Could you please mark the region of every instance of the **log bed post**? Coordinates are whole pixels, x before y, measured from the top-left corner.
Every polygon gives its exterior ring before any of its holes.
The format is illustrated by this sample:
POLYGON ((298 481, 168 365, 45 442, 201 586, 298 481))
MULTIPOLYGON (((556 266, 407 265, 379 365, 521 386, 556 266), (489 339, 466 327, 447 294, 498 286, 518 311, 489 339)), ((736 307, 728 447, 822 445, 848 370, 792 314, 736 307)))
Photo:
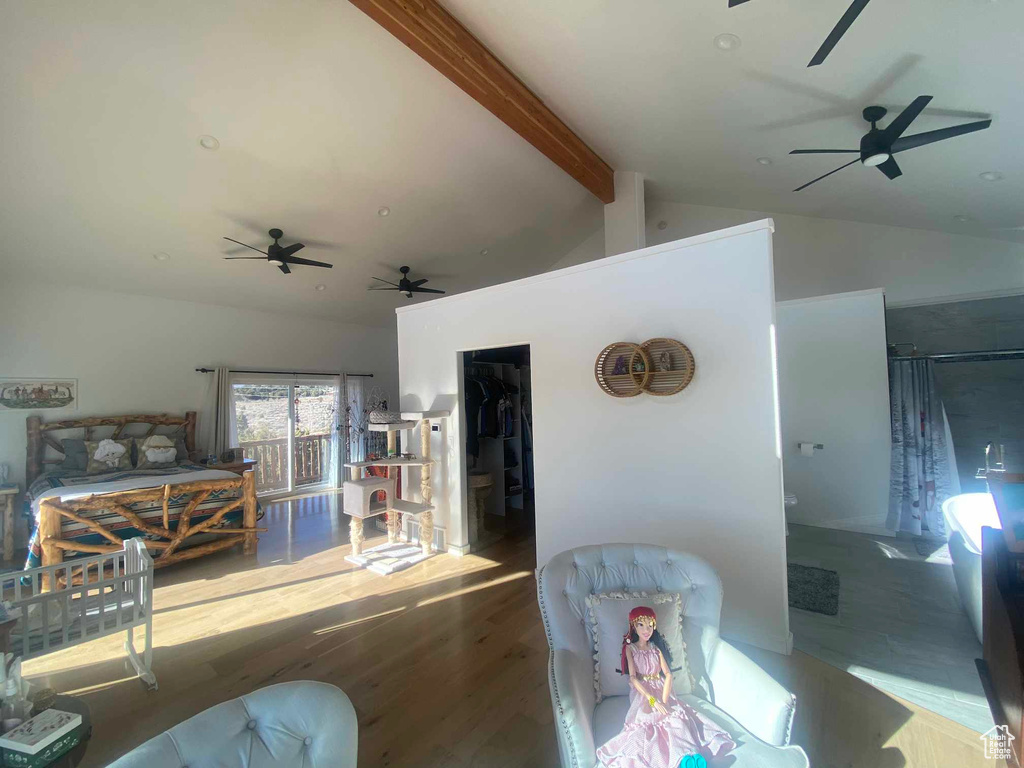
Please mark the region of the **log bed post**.
POLYGON ((26 487, 30 486, 38 476, 42 473, 43 443, 42 418, 34 415, 27 417, 26 423, 27 440, 26 459, 26 487))
POLYGON ((186 450, 189 459, 194 461, 198 458, 196 454, 197 452, 195 440, 197 421, 197 415, 195 411, 188 411, 185 416, 184 435, 186 450))
MULTIPOLYGON (((45 499, 40 502, 39 511, 38 537, 41 550, 41 563, 43 567, 55 565, 62 563, 64 558, 64 551, 54 543, 61 538, 62 525, 60 511, 50 499, 45 499)), ((42 586, 43 591, 55 591, 55 587, 52 578, 42 586)))
POLYGON ((255 555, 257 551, 258 536, 256 531, 257 515, 257 503, 254 472, 250 469, 242 474, 242 488, 244 501, 243 510, 243 527, 246 531, 243 546, 243 555, 255 555))

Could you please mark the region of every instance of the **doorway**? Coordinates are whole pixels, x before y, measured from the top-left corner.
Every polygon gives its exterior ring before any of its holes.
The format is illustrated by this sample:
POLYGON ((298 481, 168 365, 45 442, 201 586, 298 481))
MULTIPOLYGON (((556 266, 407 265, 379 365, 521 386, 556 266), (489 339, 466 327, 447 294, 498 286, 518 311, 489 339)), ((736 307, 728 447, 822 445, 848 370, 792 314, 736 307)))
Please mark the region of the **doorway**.
POLYGON ((463 352, 462 367, 466 437, 463 448, 467 471, 467 528, 470 551, 479 551, 508 536, 532 535, 535 525, 532 382, 529 344, 463 352))

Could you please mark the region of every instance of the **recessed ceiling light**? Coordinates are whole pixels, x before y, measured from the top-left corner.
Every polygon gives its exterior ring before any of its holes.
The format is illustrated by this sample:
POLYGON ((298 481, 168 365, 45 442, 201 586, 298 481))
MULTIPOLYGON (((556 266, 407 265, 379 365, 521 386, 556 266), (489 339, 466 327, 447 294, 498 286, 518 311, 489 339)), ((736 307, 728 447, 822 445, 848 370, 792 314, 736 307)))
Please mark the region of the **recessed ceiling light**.
POLYGON ((154 259, 161 262, 169 260, 170 257, 168 253, 163 252, 159 252, 152 255, 154 259))
POLYGON ((380 217, 385 217, 389 216, 391 212, 390 208, 386 206, 381 206, 377 212, 380 217))
POLYGON ((756 162, 764 166, 769 166, 773 164, 773 161, 768 157, 756 157, 756 162))
POLYGON ((321 292, 325 290, 326 289, 326 285, 322 284, 316 284, 314 288, 316 291, 321 292))
POLYGON ((660 230, 664 230, 666 229, 668 225, 667 221, 663 220, 662 220, 657 223, 657 228, 660 230))
POLYGON ((738 49, 741 45, 741 41, 739 37, 730 33, 724 33, 716 36, 713 41, 716 48, 723 51, 732 51, 738 49))
POLYGON ((212 151, 216 150, 220 147, 220 143, 218 139, 211 135, 203 135, 199 137, 199 143, 202 148, 212 151))
POLYGON ((489 250, 485 248, 480 251, 480 255, 482 256, 486 256, 489 254, 489 250))
POLYGON ((972 221, 971 217, 964 215, 960 214, 958 215, 954 215, 953 218, 956 221, 962 223, 972 221))
POLYGON ((997 171, 987 171, 979 174, 979 178, 983 180, 992 182, 997 181, 1004 179, 1004 175, 997 171))

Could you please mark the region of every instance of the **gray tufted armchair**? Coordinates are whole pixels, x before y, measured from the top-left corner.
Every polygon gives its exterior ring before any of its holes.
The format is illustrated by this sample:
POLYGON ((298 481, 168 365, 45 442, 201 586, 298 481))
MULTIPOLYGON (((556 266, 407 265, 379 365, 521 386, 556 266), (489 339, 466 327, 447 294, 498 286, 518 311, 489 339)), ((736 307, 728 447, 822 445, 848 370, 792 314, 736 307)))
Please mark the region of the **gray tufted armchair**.
POLYGON ((808 762, 802 748, 787 746, 795 707, 795 697, 718 634, 723 589, 719 578, 709 564, 695 556, 652 545, 613 544, 578 548, 557 554, 540 572, 538 582, 539 602, 550 650, 549 683, 562 768, 592 768, 596 763, 596 748, 620 731, 628 708, 628 696, 612 696, 595 703, 593 642, 584 622, 586 596, 619 591, 680 592, 684 594, 684 632, 690 666, 700 690, 682 698, 728 731, 737 744, 733 768, 807 768, 808 762))
POLYGON ((151 739, 112 764, 110 768, 295 768, 355 768, 357 755, 357 723, 354 709, 348 697, 335 686, 319 682, 299 681, 269 686, 210 708, 151 739))

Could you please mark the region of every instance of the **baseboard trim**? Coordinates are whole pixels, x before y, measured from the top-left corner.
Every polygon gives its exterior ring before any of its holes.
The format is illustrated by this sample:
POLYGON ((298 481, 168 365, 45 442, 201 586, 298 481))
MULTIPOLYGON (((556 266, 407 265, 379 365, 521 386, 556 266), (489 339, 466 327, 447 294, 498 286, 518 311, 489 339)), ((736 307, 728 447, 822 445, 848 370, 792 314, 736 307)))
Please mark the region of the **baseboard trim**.
POLYGON ((882 536, 891 538, 895 537, 896 533, 884 527, 884 517, 868 516, 831 521, 808 521, 796 519, 790 515, 786 521, 791 525, 801 525, 811 527, 816 527, 882 536))
POLYGON ((469 554, 471 548, 469 544, 461 545, 449 544, 448 549, 448 553, 455 556, 461 557, 469 554))

